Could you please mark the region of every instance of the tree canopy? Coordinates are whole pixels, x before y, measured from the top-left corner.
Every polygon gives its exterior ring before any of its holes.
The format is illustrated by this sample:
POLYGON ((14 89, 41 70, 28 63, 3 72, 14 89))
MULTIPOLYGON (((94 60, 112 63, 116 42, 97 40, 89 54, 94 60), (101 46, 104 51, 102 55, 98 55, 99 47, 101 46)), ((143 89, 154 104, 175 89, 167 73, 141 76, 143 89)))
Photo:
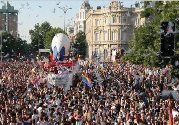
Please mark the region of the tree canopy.
POLYGON ((58 28, 54 27, 56 28, 52 28, 45 34, 44 41, 44 45, 46 49, 49 49, 51 45, 52 40, 55 35, 55 34, 60 33, 62 33, 67 34, 60 28, 58 28))
MULTIPOLYGON (((135 28, 133 37, 130 42, 130 45, 129 45, 132 52, 128 54, 123 57, 124 60, 128 60, 134 63, 139 64, 143 64, 147 66, 158 66, 160 63, 160 58, 158 58, 158 53, 160 49, 160 25, 162 21, 173 21, 178 27, 179 21, 179 20, 176 20, 178 16, 177 10, 178 8, 179 2, 177 1, 170 1, 172 2, 167 1, 164 5, 164 3, 160 1, 156 1, 154 6, 153 7, 149 7, 147 6, 150 2, 146 1, 148 2, 144 2, 144 10, 141 14, 141 16, 145 17, 146 21, 145 25, 138 27, 135 28)), ((179 39, 178 35, 176 35, 175 39, 176 43, 177 43, 179 39)))
POLYGON ((10 33, 6 32, 3 32, 2 35, 2 51, 4 54, 5 55, 14 56, 18 55, 20 53, 22 55, 28 54, 28 53, 30 50, 29 45, 28 45, 26 40, 22 40, 21 38, 17 37, 18 38, 13 37, 10 33))
POLYGON ((87 53, 87 47, 86 36, 84 32, 80 31, 80 32, 76 34, 75 42, 73 46, 76 51, 76 54, 78 54, 82 56, 82 58, 85 58, 87 53))
POLYGON ((43 48, 49 49, 51 44, 52 40, 56 33, 62 33, 67 34, 60 28, 52 27, 49 22, 45 22, 47 21, 43 22, 41 25, 38 23, 35 25, 34 29, 30 30, 29 33, 31 36, 31 43, 34 48, 34 51, 38 51, 38 49, 45 49, 43 48))
POLYGON ((16 44, 11 44, 13 43, 17 42, 16 41, 14 37, 9 33, 7 32, 3 32, 2 37, 2 50, 4 53, 5 54, 12 54, 14 50, 16 50, 17 47, 16 44))
POLYGON ((46 22, 42 23, 41 25, 38 23, 36 24, 34 29, 29 31, 29 32, 31 36, 31 43, 34 48, 34 51, 38 51, 39 48, 43 49, 45 45, 44 46, 44 41, 46 33, 51 30, 52 26, 51 27, 50 23, 46 22))

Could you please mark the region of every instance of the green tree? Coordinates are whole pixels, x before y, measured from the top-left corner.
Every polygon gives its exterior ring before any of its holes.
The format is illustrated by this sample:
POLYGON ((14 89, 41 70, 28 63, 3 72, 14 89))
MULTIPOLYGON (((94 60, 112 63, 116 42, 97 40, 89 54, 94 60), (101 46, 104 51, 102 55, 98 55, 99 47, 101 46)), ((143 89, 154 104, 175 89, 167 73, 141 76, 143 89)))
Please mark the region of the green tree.
POLYGON ((50 23, 46 22, 44 22, 40 25, 39 23, 36 24, 34 29, 29 31, 29 33, 31 36, 31 41, 32 41, 31 43, 34 48, 34 51, 38 51, 39 48, 43 49, 44 47, 44 40, 47 32, 48 32, 52 29, 52 25, 51 27, 50 23))
POLYGON ((52 28, 45 34, 44 41, 44 47, 47 49, 49 49, 51 45, 52 40, 55 35, 55 34, 60 33, 62 33, 67 34, 60 28, 58 28, 54 27, 56 28, 52 28))
POLYGON ((21 38, 14 38, 11 34, 7 32, 3 32, 2 37, 2 43, 3 47, 2 45, 2 50, 4 54, 4 55, 9 54, 11 56, 16 55, 20 53, 22 55, 28 54, 28 49, 29 47, 26 40, 22 40, 21 38))
POLYGON ((3 32, 2 37, 2 50, 4 53, 5 54, 12 54, 14 50, 16 41, 14 37, 9 33, 7 32, 3 32))
POLYGON ((15 48, 14 49, 15 53, 18 53, 16 54, 20 53, 22 55, 28 54, 28 45, 26 40, 22 40, 21 38, 17 38, 16 41, 15 48))
POLYGON ((26 42, 25 45, 25 54, 30 54, 32 51, 32 45, 31 44, 26 42))
MULTIPOLYGON (((143 64, 147 66, 158 66, 160 61, 160 58, 158 58, 158 53, 160 49, 160 25, 162 21, 172 21, 176 23, 177 26, 179 22, 179 21, 176 21, 177 15, 178 17, 177 10, 179 3, 178 1, 166 2, 166 4, 163 4, 163 2, 157 1, 155 2, 155 6, 153 7, 149 7, 147 6, 149 2, 148 1, 143 3, 145 8, 141 15, 141 16, 145 17, 146 21, 146 24, 135 29, 134 30, 134 35, 130 42, 130 47, 132 51, 131 53, 124 56, 123 58, 124 60, 128 60, 134 63, 139 64, 143 64)), ((178 38, 178 34, 176 37, 176 41, 178 38)))
POLYGON ((75 42, 73 47, 74 47, 77 53, 77 54, 81 55, 83 59, 86 57, 87 51, 87 46, 86 37, 85 33, 80 31, 80 32, 76 34, 76 37, 75 42))

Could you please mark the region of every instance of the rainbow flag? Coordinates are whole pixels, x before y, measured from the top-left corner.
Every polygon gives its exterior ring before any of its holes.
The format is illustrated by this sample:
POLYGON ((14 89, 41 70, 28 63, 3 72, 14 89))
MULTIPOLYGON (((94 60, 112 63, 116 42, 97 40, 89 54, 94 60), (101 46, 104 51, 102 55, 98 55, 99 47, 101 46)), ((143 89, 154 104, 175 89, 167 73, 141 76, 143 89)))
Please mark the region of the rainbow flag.
POLYGON ((53 55, 51 51, 49 55, 49 59, 52 63, 53 59, 53 55))
POLYGON ((87 75, 82 75, 82 81, 84 84, 86 86, 90 88, 92 88, 92 83, 90 79, 87 75))

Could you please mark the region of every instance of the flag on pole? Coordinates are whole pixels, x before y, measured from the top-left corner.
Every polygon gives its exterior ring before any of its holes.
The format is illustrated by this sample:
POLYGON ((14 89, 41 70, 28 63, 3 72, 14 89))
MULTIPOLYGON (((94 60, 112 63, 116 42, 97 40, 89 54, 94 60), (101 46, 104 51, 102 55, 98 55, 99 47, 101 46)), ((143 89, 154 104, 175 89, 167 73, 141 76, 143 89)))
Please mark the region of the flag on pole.
POLYGON ((168 105, 168 112, 169 118, 168 125, 173 125, 173 118, 172 113, 171 102, 169 98, 168 105))
POLYGON ((76 61, 78 61, 80 56, 79 55, 78 53, 76 56, 76 61))
POLYGON ((53 56, 52 52, 50 52, 49 59, 50 62, 54 61, 53 60, 53 56))
POLYGON ((92 84, 91 80, 86 73, 83 75, 82 76, 82 81, 84 84, 86 86, 90 88, 92 88, 92 84))

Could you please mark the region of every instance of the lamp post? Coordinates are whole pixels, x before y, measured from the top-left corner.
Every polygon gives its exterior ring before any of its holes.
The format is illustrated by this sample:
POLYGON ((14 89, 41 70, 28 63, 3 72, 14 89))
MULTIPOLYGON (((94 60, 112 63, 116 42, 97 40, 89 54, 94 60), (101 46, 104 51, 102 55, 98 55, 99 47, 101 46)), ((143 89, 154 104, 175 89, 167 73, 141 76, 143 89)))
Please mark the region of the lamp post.
POLYGON ((72 8, 60 7, 59 7, 64 13, 64 30, 66 33, 65 22, 66 14, 69 9, 73 9, 72 8))

